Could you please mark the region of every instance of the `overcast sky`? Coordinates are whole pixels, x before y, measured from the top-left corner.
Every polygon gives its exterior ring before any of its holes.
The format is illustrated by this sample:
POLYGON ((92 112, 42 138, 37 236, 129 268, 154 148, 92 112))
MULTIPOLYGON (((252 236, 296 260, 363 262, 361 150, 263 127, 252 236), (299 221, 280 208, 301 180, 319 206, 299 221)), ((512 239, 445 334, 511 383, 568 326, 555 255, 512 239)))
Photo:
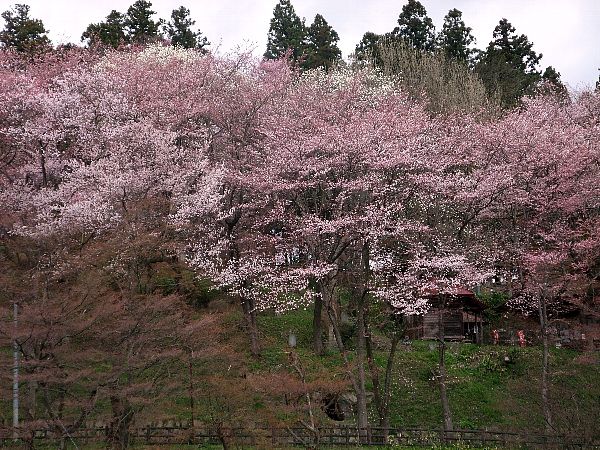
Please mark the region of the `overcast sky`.
MULTIPOLYGON (((493 27, 505 16, 516 28, 517 32, 526 34, 534 44, 534 50, 543 53, 542 66, 552 65, 561 73, 563 81, 572 89, 578 90, 593 85, 598 78, 600 63, 600 0, 421 0, 439 31, 444 15, 453 7, 462 11, 465 23, 473 29, 477 48, 485 48, 492 37, 493 27)), ((153 8, 159 17, 168 19, 172 10, 182 5, 190 9, 197 26, 221 52, 227 52, 239 46, 255 48, 257 55, 264 53, 269 25, 277 0, 152 0, 153 8)), ((321 13, 340 36, 339 45, 345 58, 350 54, 365 32, 383 33, 393 30, 405 0, 292 0, 296 13, 310 24, 316 13, 321 13)), ((77 42, 89 23, 102 21, 113 8, 123 13, 134 0, 0 0, 0 11, 8 10, 15 3, 30 4, 32 17, 42 19, 54 43, 77 42)))

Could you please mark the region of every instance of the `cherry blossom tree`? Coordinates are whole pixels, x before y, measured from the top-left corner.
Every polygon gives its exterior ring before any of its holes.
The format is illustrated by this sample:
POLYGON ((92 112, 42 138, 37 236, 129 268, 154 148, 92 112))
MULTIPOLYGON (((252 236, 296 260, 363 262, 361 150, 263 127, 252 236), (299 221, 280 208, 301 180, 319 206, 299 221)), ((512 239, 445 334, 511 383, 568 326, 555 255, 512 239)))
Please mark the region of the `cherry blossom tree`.
MULTIPOLYGON (((419 314, 428 309, 427 293, 434 291, 445 299, 461 287, 472 287, 496 277, 509 280, 515 301, 538 310, 544 345, 543 395, 548 398, 548 308, 555 299, 566 298, 591 309, 598 280, 600 245, 597 238, 599 199, 598 95, 588 93, 570 105, 539 97, 501 118, 484 118, 476 113, 450 113, 431 116, 423 102, 409 97, 395 81, 369 69, 295 72, 283 61, 257 61, 247 54, 226 57, 158 45, 100 54, 85 50, 51 54, 25 66, 6 53, 0 57, 0 206, 2 213, 0 238, 27 241, 40 250, 35 259, 53 264, 37 271, 50 280, 50 291, 60 292, 59 279, 77 276, 77 254, 107 256, 98 265, 113 290, 101 300, 113 299, 122 313, 143 295, 150 312, 156 303, 172 301, 156 297, 149 280, 154 262, 184 263, 206 278, 242 307, 253 356, 261 354, 257 312, 268 309, 279 311, 314 305, 313 346, 317 354, 324 351, 323 336, 343 354, 347 375, 357 396, 358 426, 364 430, 368 424, 366 370, 379 383, 370 348, 369 312, 378 301, 397 314, 419 314), (339 329, 343 306, 356 318, 356 356, 351 363, 339 329), (350 297, 347 307, 338 300, 342 290, 350 297)), ((441 334, 439 377, 446 430, 453 426, 445 385, 444 341, 441 334)), ((101 324, 106 310, 83 303, 68 313, 87 309, 101 324)), ((28 305, 32 317, 41 315, 44 295, 37 293, 28 305)), ((389 388, 377 401, 381 424, 385 424, 389 388)), ((88 321, 83 320, 61 334, 88 333, 88 321)), ((129 412, 127 395, 115 396, 115 411, 129 412)), ((149 323, 160 331, 168 306, 149 323)), ((138 326, 123 314, 122 330, 138 326)), ((550 410, 545 407, 546 423, 551 426, 550 410)), ((141 352, 140 368, 149 356, 141 352)))
POLYGON ((365 383, 366 337, 369 333, 365 321, 370 299, 377 298, 392 303, 402 313, 419 312, 427 308, 423 293, 430 286, 451 290, 456 284, 476 284, 489 273, 479 269, 476 257, 469 260, 466 248, 456 246, 457 239, 450 222, 456 225, 456 220, 445 213, 450 201, 444 188, 450 182, 445 172, 449 164, 436 158, 446 139, 439 126, 420 105, 410 101, 387 80, 369 71, 356 73, 342 72, 327 76, 319 72, 306 74, 277 106, 267 145, 271 150, 270 164, 264 168, 264 186, 276 203, 268 220, 274 232, 274 246, 296 275, 302 266, 307 287, 315 291, 314 346, 317 352, 322 351, 322 308, 327 316, 332 341, 345 353, 339 330, 339 308, 334 295, 336 289, 344 285, 350 288, 357 314, 357 345, 356 376, 349 371, 358 400, 358 420, 361 428, 367 425, 365 383))
POLYGON ((490 240, 498 253, 497 276, 508 281, 512 296, 512 304, 524 311, 535 311, 539 315, 543 348, 543 357, 541 386, 543 415, 548 432, 553 429, 549 400, 549 310, 557 311, 567 301, 584 306, 589 293, 585 291, 597 281, 594 271, 598 260, 596 233, 590 231, 596 226, 599 197, 597 187, 598 168, 597 113, 591 105, 598 101, 592 95, 570 105, 565 105, 550 97, 529 100, 523 108, 497 120, 469 126, 470 141, 463 137, 458 141, 473 188, 462 207, 471 229, 490 240))
POLYGON ((79 427, 92 411, 101 389, 112 405, 111 442, 117 449, 127 445, 128 426, 141 406, 140 397, 161 386, 162 374, 189 344, 182 344, 185 327, 182 304, 152 295, 148 287, 148 272, 153 261, 175 258, 175 246, 170 245, 168 219, 173 192, 205 189, 204 206, 208 211, 219 198, 211 187, 219 176, 208 168, 202 144, 183 145, 174 128, 159 122, 144 109, 143 92, 131 92, 127 72, 134 73, 136 61, 145 71, 157 58, 151 53, 112 54, 97 62, 71 66, 46 80, 25 76, 26 95, 17 96, 3 131, 15 156, 10 158, 0 190, 3 210, 8 212, 5 224, 13 235, 31 241, 30 247, 40 249, 33 272, 44 279, 43 286, 22 299, 22 321, 31 324, 12 337, 26 361, 26 380, 31 380, 32 398, 41 397, 50 424, 59 435, 66 436, 79 427), (62 292, 61 283, 83 277, 88 270, 93 272, 104 285, 91 287, 85 292, 62 292), (111 367, 97 375, 92 369, 99 359, 111 367), (139 384, 139 377, 149 371, 155 374, 154 382, 139 384), (74 385, 90 393, 80 400, 70 392, 74 385), (67 418, 61 411, 80 408, 79 418, 67 418), (116 62, 126 71, 118 76, 116 62), (81 254, 86 254, 93 262, 84 262, 81 254), (86 343, 99 346, 93 351, 86 347, 86 343), (68 345, 74 338, 80 347, 68 345), (106 329, 113 329, 115 334, 105 334, 106 329), (56 390, 65 395, 55 397, 56 390))

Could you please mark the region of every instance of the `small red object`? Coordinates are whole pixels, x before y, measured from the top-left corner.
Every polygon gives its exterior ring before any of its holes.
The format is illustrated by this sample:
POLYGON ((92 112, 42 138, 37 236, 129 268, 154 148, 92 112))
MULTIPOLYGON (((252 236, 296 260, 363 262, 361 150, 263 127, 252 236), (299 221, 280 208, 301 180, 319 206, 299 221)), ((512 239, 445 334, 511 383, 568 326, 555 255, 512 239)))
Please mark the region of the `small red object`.
POLYGON ((494 329, 495 330, 492 330, 493 343, 496 345, 498 344, 499 340, 499 335, 498 330, 494 329))
POLYGON ((522 330, 518 330, 517 334, 519 341, 520 348, 521 347, 525 347, 526 343, 524 331, 522 330))

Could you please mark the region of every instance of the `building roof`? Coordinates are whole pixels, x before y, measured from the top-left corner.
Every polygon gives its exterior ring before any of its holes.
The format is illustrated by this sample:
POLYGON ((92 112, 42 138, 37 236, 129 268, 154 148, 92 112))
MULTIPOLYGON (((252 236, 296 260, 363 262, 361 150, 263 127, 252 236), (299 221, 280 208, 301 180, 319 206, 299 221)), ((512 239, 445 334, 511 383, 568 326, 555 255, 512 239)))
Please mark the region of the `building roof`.
MULTIPOLYGON (((464 311, 478 312, 482 311, 486 308, 485 304, 478 299, 473 292, 465 288, 458 286, 454 286, 444 290, 442 294, 448 296, 447 303, 449 307, 455 307, 462 306, 464 311)), ((424 290, 424 297, 434 300, 440 297, 440 290, 436 288, 428 288, 424 290)))

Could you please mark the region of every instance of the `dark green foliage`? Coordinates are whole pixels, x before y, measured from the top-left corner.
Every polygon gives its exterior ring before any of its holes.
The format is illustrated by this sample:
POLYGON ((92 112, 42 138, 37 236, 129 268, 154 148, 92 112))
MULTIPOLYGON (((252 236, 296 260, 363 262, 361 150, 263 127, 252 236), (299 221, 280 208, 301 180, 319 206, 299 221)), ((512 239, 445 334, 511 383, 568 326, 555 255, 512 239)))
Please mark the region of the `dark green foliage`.
POLYGON ((524 34, 518 35, 515 34, 515 28, 505 19, 501 19, 499 23, 494 30, 493 34, 493 38, 488 47, 487 52, 495 54, 503 57, 505 61, 515 68, 527 73, 533 73, 537 72, 537 66, 542 56, 533 51, 533 45, 524 34))
POLYGON ((355 46, 355 58, 359 61, 371 61, 375 66, 380 67, 382 64, 381 54, 380 49, 384 36, 371 32, 366 32, 359 43, 355 46))
POLYGON ((525 34, 517 35, 514 28, 506 19, 502 19, 493 31, 493 39, 489 44, 487 49, 482 55, 476 67, 476 71, 481 78, 489 93, 497 96, 504 107, 515 107, 524 95, 532 94, 541 78, 541 74, 537 68, 542 55, 536 53, 533 49, 533 45, 525 34))
POLYGON ((192 272, 183 269, 175 278, 164 278, 162 286, 164 294, 177 293, 183 296, 188 304, 197 308, 204 308, 213 300, 219 296, 219 292, 214 287, 211 281, 205 278, 201 278, 197 276, 192 272), (168 292, 170 288, 173 292, 168 292))
POLYGON ((485 86, 489 96, 498 98, 499 102, 503 108, 508 108, 516 106, 521 98, 525 93, 527 87, 532 83, 528 80, 528 76, 510 65, 501 55, 484 53, 482 59, 477 64, 475 68, 476 72, 485 86))
POLYGON ((165 31, 168 37, 170 38, 172 45, 187 48, 197 48, 203 52, 207 52, 206 47, 211 44, 202 34, 200 31, 194 32, 191 28, 196 22, 190 18, 190 10, 181 5, 179 8, 172 11, 171 18, 165 27, 165 31))
POLYGON ((443 27, 438 37, 438 44, 441 50, 445 53, 447 57, 466 62, 468 62, 473 51, 468 47, 476 40, 471 33, 472 29, 466 26, 462 18, 462 12, 454 8, 448 12, 444 19, 443 27))
POLYGON ((562 82, 560 72, 556 71, 552 66, 548 66, 544 71, 542 75, 542 80, 550 89, 552 93, 558 97, 563 100, 568 101, 569 97, 567 88, 562 82))
POLYGON ((102 44, 116 48, 123 43, 127 42, 127 38, 125 34, 124 27, 125 16, 117 11, 113 9, 110 14, 106 17, 106 21, 95 24, 90 24, 82 35, 81 40, 88 40, 90 45, 102 44))
POLYGON ((5 22, 5 27, 0 33, 0 42, 3 47, 10 48, 22 53, 34 54, 45 51, 51 48, 51 43, 47 36, 47 32, 41 20, 29 18, 29 14, 30 6, 23 4, 16 4, 12 10, 4 11, 1 15, 5 22))
POLYGON ((477 295, 478 299, 485 304, 485 309, 484 314, 486 318, 489 322, 493 323, 497 322, 500 318, 505 305, 509 298, 509 295, 505 293, 491 290, 484 290, 477 295))
POLYGON ((317 14, 313 22, 307 31, 305 57, 302 66, 307 69, 322 67, 326 70, 332 67, 335 63, 341 59, 341 52, 337 45, 339 38, 337 33, 327 22, 322 15, 317 14))
POLYGON ((273 17, 270 22, 267 47, 264 57, 268 59, 277 59, 285 55, 289 49, 291 52, 291 60, 298 61, 304 52, 306 29, 304 23, 295 12, 290 0, 281 0, 275 7, 273 17))
POLYGON ((161 276, 156 278, 154 281, 156 288, 160 291, 162 295, 171 295, 177 292, 178 284, 177 279, 172 277, 166 276, 161 276))
POLYGON ((151 10, 152 4, 144 0, 138 0, 129 7, 126 14, 119 13, 118 11, 114 10, 107 16, 105 21, 95 24, 90 24, 82 35, 81 40, 88 40, 90 45, 102 44, 115 48, 124 43, 143 44, 159 40, 160 38, 159 30, 162 23, 162 19, 155 21, 151 19, 155 12, 151 10))
POLYGON ((160 39, 159 30, 163 20, 153 21, 152 16, 156 13, 151 10, 152 4, 145 0, 138 0, 128 8, 124 21, 124 25, 129 41, 133 43, 147 43, 160 39))
POLYGON ((197 277, 194 273, 187 271, 182 271, 178 292, 184 296, 189 305, 199 308, 206 307, 211 301, 217 298, 219 294, 210 280, 197 277))
POLYGON ((198 308, 204 308, 213 300, 219 297, 220 293, 209 279, 197 276, 195 273, 181 266, 161 262, 152 266, 151 275, 146 288, 148 292, 165 296, 172 295, 177 295, 184 299, 188 305, 198 308))
POLYGON ((548 66, 544 71, 542 75, 542 79, 543 81, 557 85, 562 85, 562 83, 560 77, 561 76, 559 72, 557 72, 555 68, 551 66, 548 66))
POLYGON ((524 374, 527 367, 523 363, 523 358, 522 353, 518 347, 498 347, 498 350, 490 350, 486 353, 481 355, 477 361, 476 359, 476 369, 484 373, 501 373, 512 377, 524 374))
POLYGON ((435 49, 435 28, 431 18, 427 16, 427 12, 424 6, 417 0, 409 0, 407 4, 403 6, 402 11, 398 19, 398 26, 393 30, 393 34, 396 38, 405 40, 419 50, 432 51, 435 49))
POLYGON ((542 82, 541 93, 551 95, 555 95, 560 99, 564 100, 568 99, 568 92, 561 80, 561 76, 559 72, 552 66, 548 66, 544 71, 542 75, 542 82))

